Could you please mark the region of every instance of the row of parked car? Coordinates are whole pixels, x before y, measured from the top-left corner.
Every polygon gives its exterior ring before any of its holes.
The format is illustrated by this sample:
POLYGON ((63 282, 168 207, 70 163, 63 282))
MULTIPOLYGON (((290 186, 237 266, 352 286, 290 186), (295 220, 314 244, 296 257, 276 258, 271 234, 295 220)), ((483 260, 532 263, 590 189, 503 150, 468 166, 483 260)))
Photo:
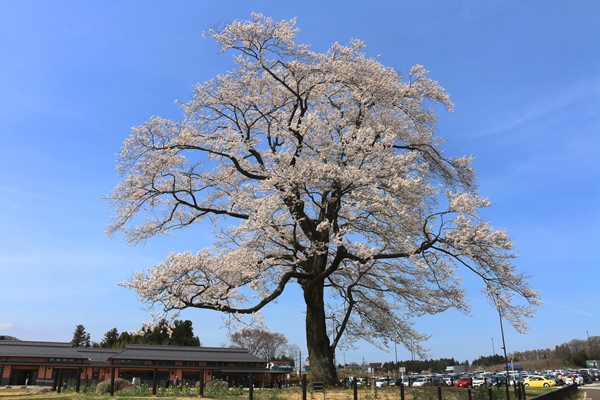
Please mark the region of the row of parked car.
MULTIPOLYGON (((502 372, 498 373, 482 372, 459 375, 412 375, 399 378, 375 377, 367 379, 356 377, 358 386, 368 386, 373 385, 380 387, 405 385, 406 386, 445 386, 468 387, 491 386, 505 386, 507 382, 511 386, 521 384, 527 387, 547 387, 574 384, 583 385, 600 380, 600 371, 596 369, 582 369, 578 370, 562 370, 528 371, 502 372)), ((348 385, 353 383, 349 380, 348 385)))
POLYGON ((508 376, 505 372, 491 374, 493 373, 481 373, 464 376, 457 382, 456 386, 464 386, 477 387, 482 385, 497 386, 505 386, 507 381, 510 386, 521 384, 527 387, 545 387, 567 385, 575 383, 579 385, 588 384, 600 379, 600 371, 596 369, 582 369, 578 370, 556 370, 534 371, 527 371, 509 372, 508 376))
POLYGON ((590 368, 592 369, 564 370, 551 370, 543 371, 543 373, 552 377, 557 381, 557 385, 571 384, 576 383, 579 385, 583 385, 592 383, 596 381, 600 381, 600 369, 590 368))

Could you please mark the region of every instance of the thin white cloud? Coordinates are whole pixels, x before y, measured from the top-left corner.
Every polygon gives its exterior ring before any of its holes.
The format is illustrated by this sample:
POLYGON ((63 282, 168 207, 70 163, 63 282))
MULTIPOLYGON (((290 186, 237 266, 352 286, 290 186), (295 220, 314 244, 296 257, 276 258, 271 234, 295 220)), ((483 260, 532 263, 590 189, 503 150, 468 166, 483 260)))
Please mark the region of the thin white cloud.
POLYGON ((571 312, 590 317, 594 318, 598 318, 598 316, 593 314, 588 313, 588 312, 571 307, 552 303, 550 302, 546 302, 543 304, 550 306, 567 310, 571 312))
POLYGON ((4 323, 0 322, 0 330, 3 331, 10 331, 15 329, 15 325, 11 323, 4 323))
POLYGON ((537 120, 545 118, 550 115, 555 114, 560 110, 573 104, 580 101, 590 101, 591 99, 600 97, 600 80, 596 79, 575 81, 569 86, 563 87, 540 99, 536 99, 535 103, 531 104, 513 118, 498 122, 496 125, 487 130, 484 130, 476 136, 485 136, 492 135, 534 122, 537 120))

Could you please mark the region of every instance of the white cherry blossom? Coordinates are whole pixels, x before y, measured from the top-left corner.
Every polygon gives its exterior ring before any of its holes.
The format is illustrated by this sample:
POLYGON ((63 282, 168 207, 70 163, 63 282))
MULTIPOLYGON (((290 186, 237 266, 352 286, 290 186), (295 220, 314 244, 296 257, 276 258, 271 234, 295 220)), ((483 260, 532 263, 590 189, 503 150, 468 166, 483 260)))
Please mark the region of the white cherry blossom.
POLYGON ((361 338, 383 348, 395 341, 422 355, 420 344, 428 336, 413 329, 412 321, 422 315, 439 313, 451 308, 470 311, 460 279, 462 271, 477 273, 491 302, 518 330, 524 330, 534 308, 540 304, 539 297, 513 263, 512 242, 505 231, 495 229, 477 213, 491 203, 478 195, 471 157, 449 157, 443 151, 443 140, 436 135, 434 104, 453 110, 449 95, 418 65, 406 77, 362 53, 365 44, 355 39, 347 46, 336 43, 323 55, 295 42, 295 20, 277 22, 255 13, 250 21, 237 21, 205 34, 219 43, 223 51, 234 51, 237 68, 195 87, 192 100, 182 105, 184 116, 180 122, 156 117, 133 129, 120 154, 118 166, 120 181, 108 199, 116 212, 107 233, 123 232, 131 243, 144 242, 151 237, 201 222, 215 225, 215 245, 194 253, 172 253, 164 262, 137 273, 122 285, 136 291, 144 303, 160 305, 166 313, 188 308, 213 309, 233 316, 256 315, 291 285, 300 285, 306 312, 306 334, 313 379, 336 383, 333 355, 336 347, 361 338), (327 317, 337 315, 336 337, 328 338, 327 317))

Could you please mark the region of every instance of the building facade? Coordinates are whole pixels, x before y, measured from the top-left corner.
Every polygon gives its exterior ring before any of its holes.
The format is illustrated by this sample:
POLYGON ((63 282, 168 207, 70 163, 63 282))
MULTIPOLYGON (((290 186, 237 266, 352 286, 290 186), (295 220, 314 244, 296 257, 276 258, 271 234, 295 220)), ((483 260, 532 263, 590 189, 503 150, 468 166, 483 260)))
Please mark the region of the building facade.
POLYGON ((0 386, 24 386, 31 385, 59 387, 66 384, 93 385, 104 380, 121 378, 150 386, 188 385, 192 387, 199 383, 216 380, 225 381, 231 386, 241 386, 248 387, 251 379, 255 387, 269 387, 278 377, 267 368, 267 362, 251 354, 246 349, 230 348, 135 345, 112 349, 100 348, 74 347, 69 343, 55 342, 39 342, 12 340, 1 340, 0 345, 0 386))

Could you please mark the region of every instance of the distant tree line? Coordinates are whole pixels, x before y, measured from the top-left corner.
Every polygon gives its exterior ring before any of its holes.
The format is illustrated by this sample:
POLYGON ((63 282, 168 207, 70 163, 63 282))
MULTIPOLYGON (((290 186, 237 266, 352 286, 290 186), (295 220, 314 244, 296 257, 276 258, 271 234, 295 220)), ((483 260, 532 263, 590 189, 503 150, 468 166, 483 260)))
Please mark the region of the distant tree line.
POLYGON ((177 319, 171 323, 162 318, 157 324, 150 326, 144 326, 140 330, 133 332, 118 332, 117 328, 113 328, 104 334, 103 338, 99 343, 90 341, 90 336, 85 330, 84 325, 78 325, 75 330, 71 344, 75 347, 117 348, 123 348, 129 344, 152 345, 198 346, 201 345, 200 339, 193 334, 192 322, 188 320, 182 321, 177 319))
POLYGON ((547 360, 563 364, 581 367, 586 367, 586 360, 600 360, 600 336, 592 336, 586 340, 574 339, 566 343, 556 346, 554 350, 546 349, 531 350, 520 352, 515 352, 511 355, 515 362, 547 360))
MULTIPOLYGON (((496 354, 497 355, 485 356, 481 356, 473 361, 470 365, 478 368, 485 369, 486 367, 490 367, 500 365, 504 365, 505 361, 504 356, 496 354)), ((468 361, 465 361, 466 365, 469 365, 468 361)))
MULTIPOLYGON (((507 354, 508 362, 545 366, 549 368, 564 367, 586 367, 586 360, 600 360, 600 336, 592 336, 586 340, 574 339, 569 342, 556 346, 554 350, 548 348, 523 351, 517 351, 507 354)), ((407 372, 415 372, 419 373, 425 371, 433 373, 443 373, 447 366, 464 365, 471 369, 487 369, 505 365, 504 355, 481 356, 471 362, 467 361, 459 362, 452 358, 401 361, 384 363, 382 368, 387 371, 396 371, 401 367, 405 367, 407 372)))

